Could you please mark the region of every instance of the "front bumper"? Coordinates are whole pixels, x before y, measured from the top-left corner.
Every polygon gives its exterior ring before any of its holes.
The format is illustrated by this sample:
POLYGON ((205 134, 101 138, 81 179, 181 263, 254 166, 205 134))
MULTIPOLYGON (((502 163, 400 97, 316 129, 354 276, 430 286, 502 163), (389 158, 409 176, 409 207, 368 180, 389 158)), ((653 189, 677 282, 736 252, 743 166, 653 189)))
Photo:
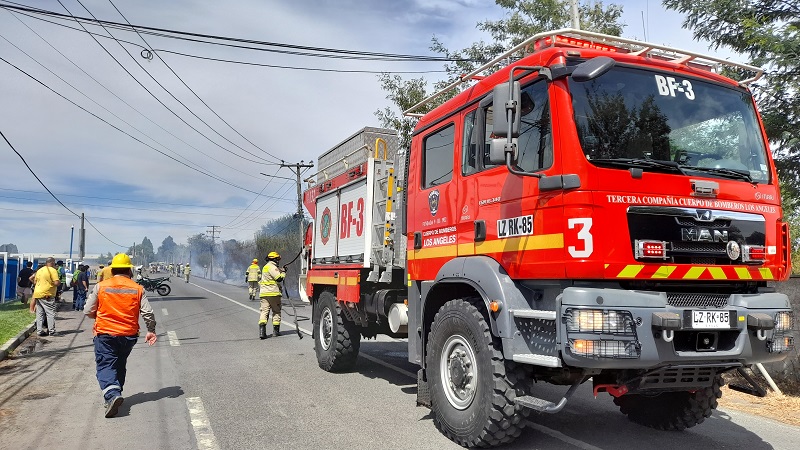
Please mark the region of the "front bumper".
MULTIPOLYGON (((766 319, 775 318, 779 312, 791 311, 788 296, 778 293, 732 294, 724 304, 699 307, 690 305, 672 306, 664 292, 636 291, 616 289, 570 287, 564 290, 557 300, 556 337, 557 349, 565 366, 595 369, 649 369, 666 365, 727 364, 731 367, 782 360, 788 355, 788 351, 776 351, 782 344, 791 343, 791 332, 778 329, 766 319), (575 325, 576 312, 584 310, 613 312, 615 325, 604 329, 590 330, 575 325), (714 312, 728 311, 727 315, 710 314, 719 317, 728 317, 730 321, 720 328, 692 327, 692 313, 699 311, 714 312)), ((584 324, 587 318, 594 319, 591 315, 583 314, 584 324)))

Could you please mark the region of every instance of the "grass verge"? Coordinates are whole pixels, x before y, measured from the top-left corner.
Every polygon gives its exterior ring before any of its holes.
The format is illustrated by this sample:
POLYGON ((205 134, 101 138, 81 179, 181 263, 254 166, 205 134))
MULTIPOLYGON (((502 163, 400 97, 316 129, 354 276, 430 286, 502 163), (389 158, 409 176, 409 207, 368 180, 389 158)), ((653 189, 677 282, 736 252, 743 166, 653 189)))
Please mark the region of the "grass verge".
POLYGON ((10 339, 14 337, 31 323, 35 318, 35 314, 29 313, 29 305, 22 304, 18 301, 10 301, 0 305, 0 345, 4 344, 10 339))

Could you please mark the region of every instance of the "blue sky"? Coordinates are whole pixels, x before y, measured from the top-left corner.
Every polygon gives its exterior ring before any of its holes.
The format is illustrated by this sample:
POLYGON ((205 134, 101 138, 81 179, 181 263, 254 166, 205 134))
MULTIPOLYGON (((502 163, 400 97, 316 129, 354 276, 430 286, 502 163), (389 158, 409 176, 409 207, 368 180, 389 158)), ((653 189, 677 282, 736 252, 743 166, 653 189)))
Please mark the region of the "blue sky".
MULTIPOLYGON (((249 239, 265 221, 295 211, 295 185, 279 178, 267 179, 260 172, 289 177, 293 173, 276 165, 278 161, 316 160, 318 155, 362 127, 380 125, 373 113, 388 104, 374 74, 330 73, 235 65, 162 54, 169 65, 215 112, 236 129, 236 133, 211 112, 158 60, 136 59, 157 80, 212 127, 207 127, 167 94, 113 40, 100 41, 143 85, 206 137, 184 124, 136 83, 93 39, 83 33, 0 10, 0 56, 80 105, 151 146, 147 146, 101 122, 0 60, 0 128, 44 183, 72 211, 85 214, 102 234, 87 226, 87 253, 118 252, 147 236, 156 247, 170 234, 178 244, 212 225, 222 226, 221 238, 249 239), (202 174, 198 170, 226 180, 227 184, 202 174)), ((486 37, 474 28, 479 20, 500 18, 503 11, 490 0, 298 0, 294 1, 230 0, 219 2, 193 0, 115 0, 115 4, 134 24, 308 46, 425 55, 434 34, 450 48, 461 48, 486 37)), ((0 146, 0 244, 15 243, 21 252, 58 253, 68 250, 71 226, 79 227, 79 220, 47 194, 4 141, 0 146)), ((145 37, 153 47, 228 59, 238 59, 278 65, 355 70, 406 71, 441 70, 440 63, 360 62, 271 54, 145 37)), ((707 44, 693 42, 689 32, 680 28, 682 16, 664 10, 658 1, 623 1, 626 37, 644 38, 642 12, 646 12, 648 41, 707 53, 707 44)), ((108 0, 81 0, 97 18, 123 22, 108 0)), ((27 5, 65 12, 56 0, 17 0, 27 5)), ((89 16, 76 0, 61 0, 76 16, 89 16)), ((114 31, 117 38, 140 42, 130 32, 114 31)), ((426 74, 432 84, 440 74, 426 74)), ((136 58, 140 49, 126 46, 136 58)))

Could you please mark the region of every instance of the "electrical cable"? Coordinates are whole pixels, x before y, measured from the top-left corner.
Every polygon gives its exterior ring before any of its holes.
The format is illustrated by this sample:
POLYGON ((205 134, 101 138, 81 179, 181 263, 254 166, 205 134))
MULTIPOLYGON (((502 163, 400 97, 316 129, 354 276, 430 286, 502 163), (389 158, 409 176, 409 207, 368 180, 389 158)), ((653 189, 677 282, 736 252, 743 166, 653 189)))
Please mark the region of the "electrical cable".
POLYGON ((225 59, 215 58, 189 54, 175 51, 160 49, 153 49, 154 54, 163 53, 168 53, 191 58, 244 65, 284 69, 324 72, 341 73, 385 74, 383 73, 398 74, 415 74, 438 73, 444 73, 447 71, 441 70, 415 71, 384 71, 362 70, 334 69, 289 66, 277 65, 225 59))
MULTIPOLYGON (((54 46, 46 39, 20 19, 13 12, 9 11, 15 18, 51 48, 58 53, 71 64, 91 79, 109 93, 138 114, 143 118, 182 143, 212 160, 228 167, 231 167, 218 159, 189 143, 175 134, 140 111, 111 90, 54 46)), ((190 162, 195 166, 210 173, 209 170, 194 162, 190 162)), ((261 178, 252 174, 244 173, 244 175, 261 180, 261 178)), ((162 143, 158 143, 164 148, 169 148, 162 143)), ((114 39, 107 36, 101 36, 107 39, 114 39)), ((137 129, 142 134, 147 135, 147 134, 137 129)), ((150 138, 154 141, 156 139, 150 138)))
MULTIPOLYGON (((332 48, 316 47, 264 41, 188 32, 176 30, 120 23, 111 21, 99 20, 95 17, 91 19, 72 15, 67 15, 53 11, 30 7, 19 3, 3 0, 6 4, 0 4, 0 8, 12 9, 55 17, 75 20, 79 22, 92 23, 105 27, 120 29, 126 29, 134 27, 144 33, 150 32, 167 33, 179 36, 187 36, 229 42, 237 42, 272 47, 345 55, 365 56, 385 58, 393 58, 399 60, 438 62, 476 62, 471 59, 438 57, 428 56, 362 51, 332 48)), ((218 43, 203 41, 199 41, 207 44, 222 45, 218 43)), ((325 56, 317 54, 303 56, 325 56)))
MULTIPOLYGON (((50 190, 36 174, 33 170, 29 165, 25 159, 16 149, 2 132, 0 129, 0 135, 5 141, 8 145, 19 157, 31 173, 42 186, 59 204, 76 217, 82 217, 73 211, 68 207, 57 197, 50 190)), ((90 222, 86 220, 100 235, 113 244, 118 245, 113 241, 107 237, 101 232, 90 222)))
MULTIPOLYGON (((56 73, 42 64, 32 56, 0 34, 0 38, 4 40, 37 64, 82 95, 90 101, 110 114, 123 123, 141 134, 166 150, 174 153, 179 156, 181 156, 143 131, 134 126, 110 110, 93 99, 56 73)), ((262 179, 257 176, 242 172, 239 169, 229 165, 198 149, 197 150, 205 156, 233 170, 256 179, 262 179)), ((188 160, 190 163, 199 168, 209 171, 198 164, 188 160)))
MULTIPOLYGON (((224 147, 190 124, 185 119, 179 115, 154 94, 125 67, 109 50, 92 35, 90 36, 125 72, 153 98, 183 123, 202 136, 207 140, 221 149, 247 161, 255 163, 260 163, 262 162, 247 158, 232 151, 224 147)), ((167 92, 171 95, 173 95, 165 88, 141 66, 137 59, 132 56, 125 47, 114 38, 115 40, 144 72, 148 74, 153 80, 167 92)), ((57 0, 60 5, 71 15, 73 14, 66 7, 61 0, 57 0)), ((173 96, 179 103, 189 110, 183 103, 173 96)), ((76 18, 76 22, 88 32, 76 18)), ((257 156, 249 152, 245 152, 255 157, 257 156)), ((106 30, 112 38, 111 33, 106 30)), ((78 3, 84 6, 79 0, 78 3)))
MULTIPOLYGON (((196 205, 177 203, 158 202, 141 200, 116 198, 108 197, 88 196, 72 194, 62 194, 62 197, 73 197, 91 199, 118 201, 137 203, 145 203, 161 205, 191 207, 209 209, 220 209, 239 210, 242 208, 233 208, 203 205, 196 205)), ((37 194, 41 194, 41 191, 35 191, 6 188, 0 188, 0 191, 6 191, 37 194)), ((271 198, 280 201, 295 203, 295 200, 270 196, 266 196, 262 194, 261 197, 271 198)))
POLYGON ((57 95, 92 116, 145 146, 165 156, 170 159, 195 171, 225 184, 250 193, 258 193, 251 190, 235 184, 214 175, 193 167, 175 158, 148 144, 97 115, 56 91, 46 84, 39 80, 4 58, 0 55, 0 60, 11 66, 57 95))

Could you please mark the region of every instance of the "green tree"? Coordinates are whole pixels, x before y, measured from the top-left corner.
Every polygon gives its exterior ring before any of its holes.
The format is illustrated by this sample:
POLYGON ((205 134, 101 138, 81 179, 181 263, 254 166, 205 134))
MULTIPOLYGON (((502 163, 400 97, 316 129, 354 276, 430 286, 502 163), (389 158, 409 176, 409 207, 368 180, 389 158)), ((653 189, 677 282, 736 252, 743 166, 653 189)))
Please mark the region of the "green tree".
POLYGON ((170 236, 169 236, 163 240, 161 245, 157 248, 156 259, 163 261, 171 261, 170 257, 171 258, 177 258, 176 250, 178 246, 174 241, 174 239, 170 236))
MULTIPOLYGON (((800 42, 800 4, 796 1, 772 0, 663 0, 664 6, 685 14, 684 28, 691 29, 695 38, 708 40, 716 48, 725 47, 748 56, 750 65, 765 67, 765 77, 752 86, 772 149, 779 174, 785 216, 790 221, 793 230, 800 230, 800 138, 800 42)), ((796 266, 800 261, 800 251, 795 244, 792 258, 796 266)))
MULTIPOLYGON (((434 83, 433 90, 438 91, 479 66, 537 33, 571 26, 570 2, 566 0, 496 0, 496 4, 505 10, 504 17, 495 21, 487 20, 476 24, 477 29, 491 33, 492 42, 479 41, 461 50, 451 51, 436 36, 432 37, 431 49, 454 61, 445 64, 444 68, 448 75, 447 79, 434 83)), ((403 117, 401 113, 428 96, 427 81, 423 78, 405 80, 398 75, 380 74, 379 80, 392 106, 374 112, 383 127, 396 129, 399 133, 400 149, 410 148, 411 133, 417 122, 417 118, 403 117)), ((600 1, 583 0, 579 5, 581 29, 619 36, 625 25, 619 22, 623 10, 621 6, 614 4, 605 5, 600 1)), ((460 91, 454 90, 433 100, 415 112, 426 113, 455 95, 460 91)), ((497 66, 486 72, 491 73, 501 68, 497 66)), ((513 58, 525 56, 521 53, 513 58)))

